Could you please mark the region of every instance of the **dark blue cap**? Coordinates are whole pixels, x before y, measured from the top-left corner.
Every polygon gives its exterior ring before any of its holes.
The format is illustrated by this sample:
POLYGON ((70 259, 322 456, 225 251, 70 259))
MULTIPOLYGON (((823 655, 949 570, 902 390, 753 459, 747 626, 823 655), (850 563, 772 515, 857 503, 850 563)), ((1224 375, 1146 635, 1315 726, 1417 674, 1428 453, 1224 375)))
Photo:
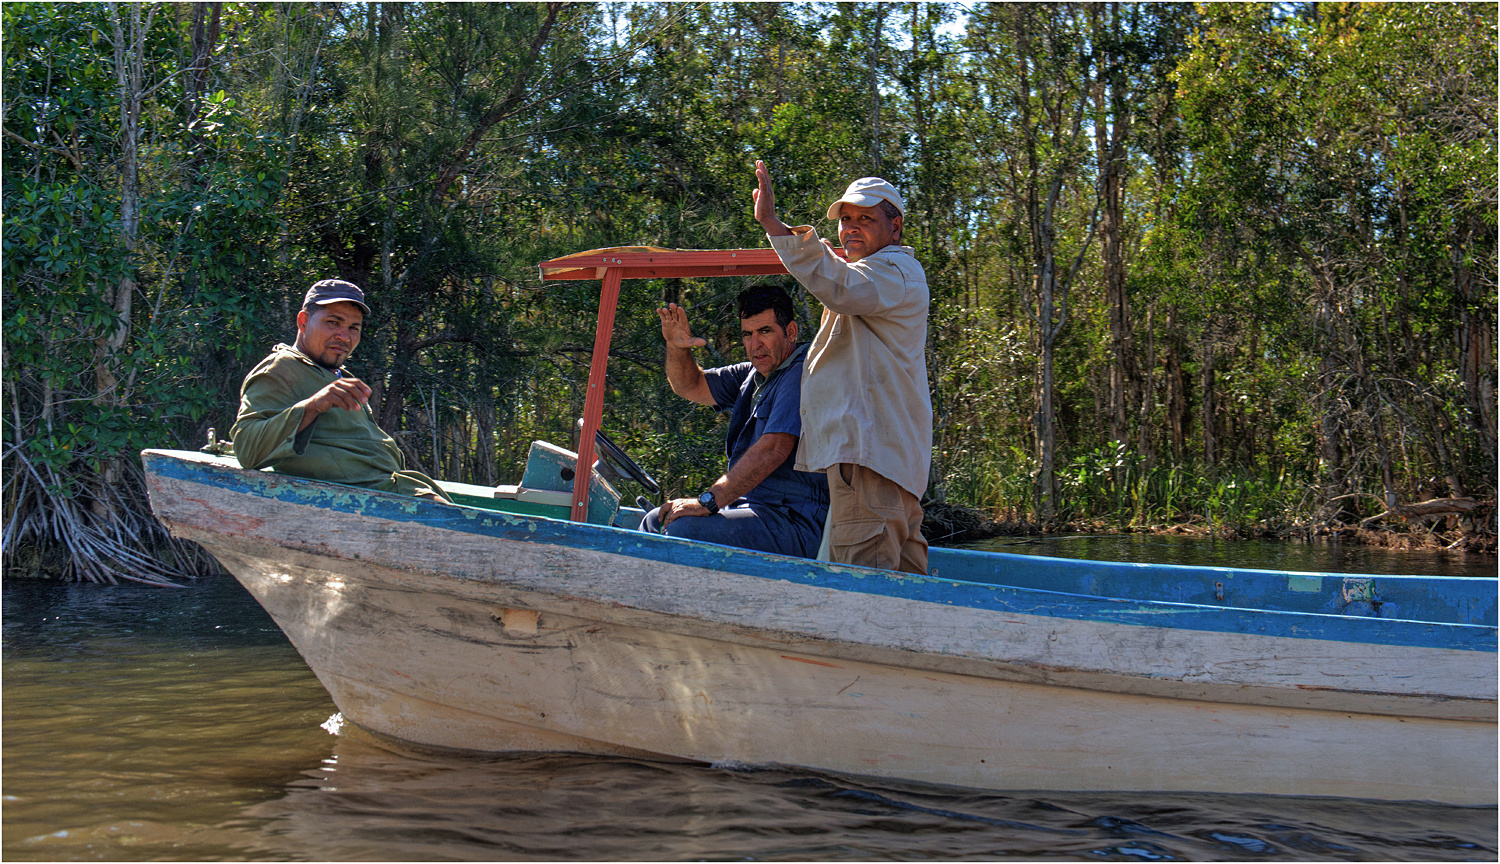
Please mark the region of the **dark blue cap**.
POLYGON ((302 308, 305 309, 313 305, 328 305, 340 302, 350 302, 360 307, 367 316, 371 311, 365 302, 363 291, 351 282, 337 279, 325 279, 313 283, 306 293, 302 308))

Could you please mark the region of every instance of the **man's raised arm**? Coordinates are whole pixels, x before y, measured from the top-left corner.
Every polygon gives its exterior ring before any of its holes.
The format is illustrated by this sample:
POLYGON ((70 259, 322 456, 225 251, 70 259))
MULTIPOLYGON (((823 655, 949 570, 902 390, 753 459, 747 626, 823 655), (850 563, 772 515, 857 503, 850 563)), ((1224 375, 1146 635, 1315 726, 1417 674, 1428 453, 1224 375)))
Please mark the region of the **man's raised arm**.
POLYGON ((756 160, 755 164, 758 187, 753 193, 755 219, 770 236, 786 236, 793 233, 790 227, 778 217, 775 207, 775 196, 772 181, 768 170, 762 160, 756 160))
POLYGON ((670 384, 677 395, 703 405, 714 406, 715 402, 702 370, 692 352, 693 348, 706 346, 706 340, 692 336, 685 310, 673 302, 657 310, 666 347, 665 370, 670 384))

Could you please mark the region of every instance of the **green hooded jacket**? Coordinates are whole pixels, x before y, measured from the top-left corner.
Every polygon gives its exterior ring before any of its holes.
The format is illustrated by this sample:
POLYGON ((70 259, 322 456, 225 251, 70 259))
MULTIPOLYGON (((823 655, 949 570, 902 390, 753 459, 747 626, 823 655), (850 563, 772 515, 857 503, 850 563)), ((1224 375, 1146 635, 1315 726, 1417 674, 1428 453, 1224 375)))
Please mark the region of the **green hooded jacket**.
POLYGON ((327 369, 291 346, 280 344, 244 378, 237 421, 231 431, 236 459, 247 469, 270 469, 283 474, 411 495, 430 490, 451 501, 436 481, 419 472, 405 470, 404 457, 394 440, 376 425, 371 408, 365 404, 358 412, 335 407, 320 414, 305 430, 297 431, 305 412, 299 404, 347 372, 327 369))

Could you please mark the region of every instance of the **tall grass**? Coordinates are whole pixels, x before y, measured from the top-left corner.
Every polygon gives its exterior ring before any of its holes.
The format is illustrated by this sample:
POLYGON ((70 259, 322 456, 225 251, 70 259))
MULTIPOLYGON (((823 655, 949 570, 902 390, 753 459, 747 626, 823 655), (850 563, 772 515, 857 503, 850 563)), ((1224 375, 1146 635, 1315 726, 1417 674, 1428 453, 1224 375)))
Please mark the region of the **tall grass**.
MULTIPOLYGON (((1058 470, 1058 522, 1097 522, 1120 528, 1192 523, 1216 530, 1254 531, 1287 525, 1299 519, 1295 509, 1308 481, 1285 467, 1266 465, 1209 468, 1196 462, 1162 464, 1117 445, 1065 457, 1058 470)), ((945 495, 950 502, 974 506, 1001 521, 1035 521, 1035 459, 1018 446, 952 452, 943 459, 945 495)))

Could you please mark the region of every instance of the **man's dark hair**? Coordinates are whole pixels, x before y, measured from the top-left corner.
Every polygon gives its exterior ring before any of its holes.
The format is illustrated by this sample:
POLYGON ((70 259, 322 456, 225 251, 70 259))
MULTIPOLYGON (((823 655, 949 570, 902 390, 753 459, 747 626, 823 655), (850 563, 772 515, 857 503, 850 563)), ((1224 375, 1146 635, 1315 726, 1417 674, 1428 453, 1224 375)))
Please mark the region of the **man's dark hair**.
MULTIPOLYGON (((902 212, 890 201, 882 199, 878 202, 877 206, 888 218, 892 220, 903 216, 902 212)), ((900 242, 902 231, 898 229, 895 235, 896 242, 900 242)))
POLYGON ((792 299, 779 285, 757 285, 743 291, 735 298, 740 319, 752 317, 770 309, 774 311, 777 324, 784 329, 794 320, 795 315, 792 299))

